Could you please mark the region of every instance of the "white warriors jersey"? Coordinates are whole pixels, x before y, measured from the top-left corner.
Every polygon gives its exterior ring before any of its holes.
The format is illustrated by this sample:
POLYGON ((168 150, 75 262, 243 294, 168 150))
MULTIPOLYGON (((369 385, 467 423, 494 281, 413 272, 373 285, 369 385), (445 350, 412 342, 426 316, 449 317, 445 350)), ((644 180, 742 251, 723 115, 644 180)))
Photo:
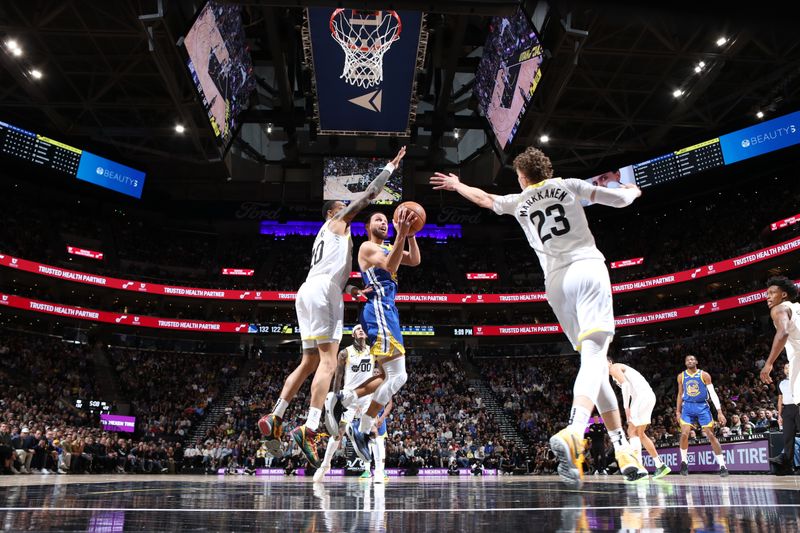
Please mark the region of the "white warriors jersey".
POLYGON ((796 356, 800 355, 800 303, 786 301, 778 305, 786 307, 791 311, 791 316, 787 330, 788 338, 785 346, 787 357, 790 361, 796 356))
POLYGON ((326 221, 319 231, 315 239, 312 251, 311 267, 306 279, 321 275, 329 276, 343 291, 349 278, 352 267, 352 243, 349 224, 345 235, 338 235, 329 230, 330 221, 326 221))
MULTIPOLYGON (((586 259, 606 259, 596 247, 594 238, 589 228, 581 200, 588 200, 598 188, 582 180, 553 178, 529 186, 520 193, 496 197, 492 208, 499 215, 513 215, 521 226, 531 247, 536 252, 545 276, 576 261, 586 259)), ((599 188, 605 193, 611 190, 599 188)))
POLYGON ((343 388, 352 390, 356 388, 373 376, 374 368, 374 357, 370 352, 370 347, 365 343, 364 348, 360 351, 353 345, 349 346, 345 349, 346 355, 344 381, 343 388))
POLYGON ((638 371, 627 365, 621 364, 624 368, 624 374, 626 379, 630 385, 630 389, 631 398, 635 399, 640 396, 645 395, 654 394, 648 382, 638 371))

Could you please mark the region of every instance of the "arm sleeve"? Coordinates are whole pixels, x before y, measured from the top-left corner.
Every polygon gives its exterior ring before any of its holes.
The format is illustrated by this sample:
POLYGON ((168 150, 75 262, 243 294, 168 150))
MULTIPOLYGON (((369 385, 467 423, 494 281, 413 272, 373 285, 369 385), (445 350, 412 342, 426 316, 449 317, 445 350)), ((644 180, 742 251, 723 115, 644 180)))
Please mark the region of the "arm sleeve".
POLYGON ((708 384, 707 386, 709 394, 711 400, 718 412, 722 411, 721 410, 721 406, 719 398, 712 384, 708 384))
POLYGON ((623 409, 629 408, 631 396, 630 389, 630 384, 627 380, 621 384, 621 389, 623 400, 623 409))
POLYGON ((596 186, 585 181, 576 179, 565 179, 564 186, 579 198, 603 205, 620 208, 629 205, 638 197, 639 193, 636 189, 618 188, 614 189, 596 186))
POLYGON ((503 196, 495 196, 492 208, 497 215, 512 215, 518 204, 521 196, 520 194, 511 194, 503 196))

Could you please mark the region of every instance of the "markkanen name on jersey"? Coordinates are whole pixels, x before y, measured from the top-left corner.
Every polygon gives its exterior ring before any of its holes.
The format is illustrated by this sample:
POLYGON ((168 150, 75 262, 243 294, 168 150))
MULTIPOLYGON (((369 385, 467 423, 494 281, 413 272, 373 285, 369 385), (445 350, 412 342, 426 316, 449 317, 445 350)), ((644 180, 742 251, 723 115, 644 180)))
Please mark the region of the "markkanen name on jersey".
POLYGON ((524 217, 528 216, 528 209, 537 202, 541 200, 554 198, 563 203, 568 193, 568 192, 559 188, 554 188, 552 189, 546 189, 528 198, 520 207, 519 216, 524 217))

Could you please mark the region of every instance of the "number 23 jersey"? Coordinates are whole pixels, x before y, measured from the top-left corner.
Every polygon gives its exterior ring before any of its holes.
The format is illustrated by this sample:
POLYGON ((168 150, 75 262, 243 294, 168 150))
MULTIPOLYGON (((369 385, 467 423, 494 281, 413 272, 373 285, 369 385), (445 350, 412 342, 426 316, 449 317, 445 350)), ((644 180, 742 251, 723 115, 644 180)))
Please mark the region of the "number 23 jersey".
POLYGON ((604 257, 595 244, 594 238, 589 229, 581 200, 589 200, 594 189, 593 185, 578 179, 552 178, 529 186, 520 193, 496 197, 492 208, 498 215, 513 215, 522 228, 530 245, 536 253, 546 277, 552 272, 584 259, 597 259, 604 261, 604 257))

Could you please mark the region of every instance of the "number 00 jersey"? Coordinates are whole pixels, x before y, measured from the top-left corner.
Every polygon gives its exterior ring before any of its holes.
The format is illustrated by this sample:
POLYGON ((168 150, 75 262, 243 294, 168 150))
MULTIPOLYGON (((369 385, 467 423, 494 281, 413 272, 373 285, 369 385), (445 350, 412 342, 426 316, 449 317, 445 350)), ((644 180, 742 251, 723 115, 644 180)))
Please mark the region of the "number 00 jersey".
POLYGON ((329 229, 330 220, 325 222, 319 231, 315 239, 312 251, 311 266, 306 279, 321 275, 328 275, 342 291, 346 285, 352 268, 352 243, 349 224, 345 235, 337 235, 329 229))
POLYGON ((343 388, 348 389, 355 389, 368 379, 373 376, 374 368, 374 357, 370 354, 370 346, 365 344, 364 350, 358 351, 354 345, 349 346, 345 349, 346 353, 345 370, 343 388))
POLYGON ((497 214, 514 216, 522 228, 530 245, 536 253, 546 277, 552 272, 579 260, 588 259, 606 260, 597 247, 588 226, 581 200, 589 200, 596 187, 582 180, 553 178, 529 186, 520 193, 496 197, 493 208, 497 214))

